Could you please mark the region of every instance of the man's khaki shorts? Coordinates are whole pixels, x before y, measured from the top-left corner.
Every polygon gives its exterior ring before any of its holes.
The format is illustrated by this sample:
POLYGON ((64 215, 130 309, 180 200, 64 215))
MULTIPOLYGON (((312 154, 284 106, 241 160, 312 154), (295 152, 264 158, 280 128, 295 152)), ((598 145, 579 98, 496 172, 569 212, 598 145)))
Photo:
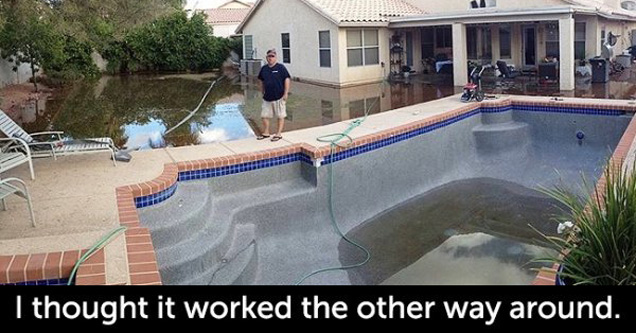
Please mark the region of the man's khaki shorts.
POLYGON ((273 118, 275 114, 277 118, 282 119, 287 116, 286 111, 286 101, 282 98, 278 100, 270 102, 264 100, 262 106, 261 118, 273 118))

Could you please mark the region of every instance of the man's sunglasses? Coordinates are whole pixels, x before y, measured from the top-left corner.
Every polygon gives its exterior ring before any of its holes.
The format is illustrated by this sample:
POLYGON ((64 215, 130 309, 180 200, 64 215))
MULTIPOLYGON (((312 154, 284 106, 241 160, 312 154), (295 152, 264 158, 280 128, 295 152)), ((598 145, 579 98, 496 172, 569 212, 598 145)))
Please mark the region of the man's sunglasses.
POLYGON ((277 56, 273 55, 267 55, 267 58, 274 58, 277 56))

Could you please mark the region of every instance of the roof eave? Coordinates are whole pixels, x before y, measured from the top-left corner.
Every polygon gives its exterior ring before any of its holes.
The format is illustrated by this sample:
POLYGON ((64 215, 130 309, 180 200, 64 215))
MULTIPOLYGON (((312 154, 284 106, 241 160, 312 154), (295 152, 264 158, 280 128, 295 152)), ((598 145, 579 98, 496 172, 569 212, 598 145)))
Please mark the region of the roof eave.
POLYGON ((253 14, 262 3, 265 0, 257 0, 257 2, 252 6, 244 19, 240 24, 235 31, 236 34, 242 34, 242 31, 245 25, 249 20, 253 14))
MULTIPOLYGON (((234 32, 238 34, 242 34, 244 26, 248 23, 251 18, 253 14, 257 9, 265 0, 258 0, 250 10, 246 16, 246 17, 237 28, 234 32)), ((305 0, 301 0, 302 4, 303 3, 339 27, 341 22, 327 13, 321 9, 315 6, 309 1, 305 0)))
POLYGON ((453 20, 458 20, 470 18, 493 18, 515 16, 542 15, 575 14, 596 14, 596 10, 584 7, 567 6, 565 7, 539 9, 521 10, 499 11, 486 11, 474 10, 441 14, 428 14, 417 16, 411 16, 394 18, 390 19, 390 24, 401 23, 408 23, 420 21, 453 20))
POLYGON ((345 22, 341 22, 338 26, 343 28, 362 27, 388 27, 390 22, 386 21, 380 21, 382 22, 374 21, 376 22, 368 21, 343 21, 345 22))

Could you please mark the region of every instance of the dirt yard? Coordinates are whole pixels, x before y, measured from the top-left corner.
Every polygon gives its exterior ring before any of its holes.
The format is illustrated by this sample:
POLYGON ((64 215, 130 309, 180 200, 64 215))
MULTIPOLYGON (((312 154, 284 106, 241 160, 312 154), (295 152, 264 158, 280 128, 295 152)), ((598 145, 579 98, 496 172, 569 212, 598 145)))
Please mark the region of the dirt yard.
POLYGON ((42 98, 46 98, 46 95, 51 93, 50 89, 39 84, 39 92, 35 94, 33 85, 30 83, 23 83, 25 84, 11 85, 0 89, 0 109, 4 111, 10 118, 16 119, 20 110, 20 108, 30 101, 42 98))

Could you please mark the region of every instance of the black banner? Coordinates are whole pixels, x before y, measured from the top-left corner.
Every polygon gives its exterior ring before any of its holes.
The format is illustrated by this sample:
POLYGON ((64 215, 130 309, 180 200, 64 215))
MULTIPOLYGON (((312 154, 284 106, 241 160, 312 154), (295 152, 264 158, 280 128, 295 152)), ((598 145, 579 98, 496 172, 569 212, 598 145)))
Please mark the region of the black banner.
POLYGON ((631 287, 614 288, 582 287, 384 287, 196 287, 8 287, 0 287, 0 320, 7 326, 24 327, 114 329, 133 327, 182 328, 187 324, 202 325, 217 325, 228 324, 235 328, 251 327, 260 328, 304 327, 313 328, 324 326, 335 327, 340 324, 353 324, 357 327, 390 328, 403 324, 418 327, 468 328, 482 330, 507 329, 516 327, 546 329, 594 328, 629 327, 636 323, 635 289, 631 287))

